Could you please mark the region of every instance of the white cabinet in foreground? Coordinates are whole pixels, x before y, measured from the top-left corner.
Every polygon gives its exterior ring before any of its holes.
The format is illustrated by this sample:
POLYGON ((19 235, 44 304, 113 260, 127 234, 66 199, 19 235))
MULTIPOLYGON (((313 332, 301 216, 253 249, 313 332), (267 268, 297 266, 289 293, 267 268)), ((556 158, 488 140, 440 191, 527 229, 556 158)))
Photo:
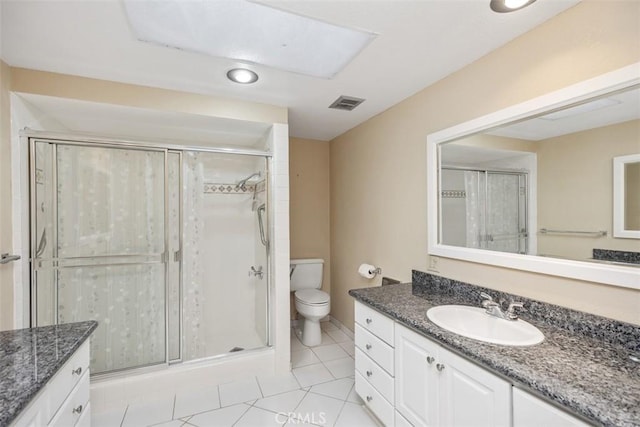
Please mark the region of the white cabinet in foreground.
POLYGON ((513 427, 536 427, 543 426, 566 427, 585 427, 589 425, 575 417, 528 393, 514 387, 513 390, 513 427))
POLYGON ((394 403, 394 320, 356 301, 355 308, 355 353, 356 364, 355 383, 356 393, 361 397, 369 409, 388 427, 394 426, 394 403))
POLYGON ((40 427, 44 426, 59 427, 85 427, 90 425, 90 411, 89 407, 90 393, 89 386, 90 380, 89 363, 90 359, 89 348, 89 340, 86 341, 59 370, 43 388, 24 411, 13 423, 12 427, 40 427))
POLYGON ((511 426, 511 384, 449 351, 421 335, 397 323, 395 323, 395 372, 396 408, 413 426, 471 426, 479 427, 502 426, 511 426))

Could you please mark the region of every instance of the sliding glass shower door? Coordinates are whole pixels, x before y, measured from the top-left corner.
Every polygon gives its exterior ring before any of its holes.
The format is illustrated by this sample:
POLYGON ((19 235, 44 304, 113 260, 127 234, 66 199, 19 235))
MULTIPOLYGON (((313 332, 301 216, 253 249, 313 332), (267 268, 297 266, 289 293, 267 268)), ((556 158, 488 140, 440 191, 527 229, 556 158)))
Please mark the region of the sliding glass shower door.
POLYGON ((91 340, 91 370, 95 374, 162 364, 174 364, 269 346, 269 242, 267 212, 267 162, 265 156, 200 152, 118 144, 99 144, 39 139, 31 139, 31 194, 32 326, 40 326, 96 319, 100 323, 91 340))
POLYGON ((166 278, 165 151, 155 150, 124 149, 34 141, 32 150, 36 181, 32 185, 32 225, 33 294, 35 322, 37 326, 93 319, 100 323, 92 338, 92 372, 97 373, 164 363, 167 343, 166 316, 166 278))
POLYGON ((266 213, 266 162, 264 157, 187 151, 184 155, 184 271, 183 275, 184 303, 184 360, 194 360, 268 346, 268 231, 266 213))

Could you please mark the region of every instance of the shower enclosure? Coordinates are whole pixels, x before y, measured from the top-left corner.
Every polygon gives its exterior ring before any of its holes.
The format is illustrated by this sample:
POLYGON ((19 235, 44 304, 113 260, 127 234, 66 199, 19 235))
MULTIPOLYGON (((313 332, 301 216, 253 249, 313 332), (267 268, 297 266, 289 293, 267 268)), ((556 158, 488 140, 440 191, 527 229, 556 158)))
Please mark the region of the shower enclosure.
POLYGON ((269 346, 269 240, 265 205, 268 200, 268 158, 263 154, 220 152, 115 142, 103 143, 30 138, 31 231, 31 314, 33 327, 85 320, 98 320, 99 326, 91 340, 92 374, 108 373, 121 370, 179 363, 269 346))
POLYGON ((440 199, 441 203, 441 218, 447 218, 446 222, 441 220, 442 244, 523 254, 527 253, 528 239, 528 219, 527 215, 528 189, 528 176, 526 172, 505 170, 482 170, 459 167, 443 167, 441 171, 440 199))

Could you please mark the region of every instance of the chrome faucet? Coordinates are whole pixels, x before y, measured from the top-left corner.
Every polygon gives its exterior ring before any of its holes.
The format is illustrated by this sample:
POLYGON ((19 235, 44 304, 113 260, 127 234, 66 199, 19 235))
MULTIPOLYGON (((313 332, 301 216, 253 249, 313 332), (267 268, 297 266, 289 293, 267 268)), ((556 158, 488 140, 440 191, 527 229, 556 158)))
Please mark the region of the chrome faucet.
POLYGON ((482 305, 485 309, 485 312, 488 314, 505 320, 514 321, 518 319, 518 315, 515 308, 524 308, 523 304, 519 302, 513 302, 509 304, 507 310, 503 310, 502 305, 503 300, 499 303, 493 300, 491 296, 483 292, 479 295, 483 298, 482 305))

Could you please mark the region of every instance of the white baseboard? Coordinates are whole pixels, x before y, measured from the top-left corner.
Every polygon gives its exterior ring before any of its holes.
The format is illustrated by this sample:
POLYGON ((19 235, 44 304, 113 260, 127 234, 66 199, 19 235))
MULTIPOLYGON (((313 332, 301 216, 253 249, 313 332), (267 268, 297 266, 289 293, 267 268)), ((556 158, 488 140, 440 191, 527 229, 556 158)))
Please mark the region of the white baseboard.
POLYGON ((329 321, 341 330, 346 335, 352 340, 354 340, 354 332, 332 316, 330 316, 330 320, 329 321))
MULTIPOLYGON (((329 315, 321 319, 321 323, 324 322, 330 322, 348 336, 352 341, 354 338, 354 332, 339 321, 330 315, 329 315)), ((300 319, 292 319, 291 322, 291 328, 297 328, 300 322, 300 319)))

